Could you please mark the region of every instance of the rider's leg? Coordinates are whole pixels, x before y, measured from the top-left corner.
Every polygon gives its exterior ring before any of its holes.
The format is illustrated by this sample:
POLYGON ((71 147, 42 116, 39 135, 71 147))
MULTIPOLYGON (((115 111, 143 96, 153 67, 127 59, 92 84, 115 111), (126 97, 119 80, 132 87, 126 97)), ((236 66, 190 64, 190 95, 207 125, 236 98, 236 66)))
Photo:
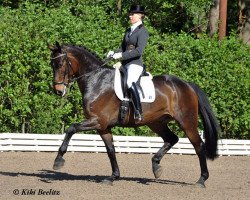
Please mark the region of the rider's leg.
POLYGON ((130 65, 126 65, 125 67, 127 70, 127 85, 129 89, 131 87, 133 82, 136 83, 141 75, 143 71, 143 67, 139 65, 133 64, 128 64, 130 65))
POLYGON ((129 89, 129 93, 130 93, 134 108, 135 115, 135 119, 141 121, 142 119, 142 110, 140 101, 140 97, 135 83, 136 83, 141 75, 142 71, 143 71, 143 67, 138 65, 132 64, 126 66, 128 75, 127 80, 127 85, 129 89))
POLYGON ((134 112, 135 120, 142 121, 143 117, 142 115, 142 111, 140 99, 139 93, 137 89, 136 84, 133 82, 131 87, 129 88, 129 92, 131 96, 132 101, 134 108, 134 112))

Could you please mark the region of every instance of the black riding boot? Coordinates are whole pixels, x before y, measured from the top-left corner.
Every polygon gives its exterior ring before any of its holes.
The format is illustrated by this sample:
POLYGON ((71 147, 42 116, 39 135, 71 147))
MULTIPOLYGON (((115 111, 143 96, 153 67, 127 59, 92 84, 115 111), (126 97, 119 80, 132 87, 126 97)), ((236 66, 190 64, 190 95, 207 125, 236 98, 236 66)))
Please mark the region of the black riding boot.
POLYGON ((134 82, 133 82, 131 87, 129 88, 129 92, 131 97, 134 108, 134 112, 135 120, 141 121, 143 120, 142 111, 140 99, 139 93, 136 86, 134 82))

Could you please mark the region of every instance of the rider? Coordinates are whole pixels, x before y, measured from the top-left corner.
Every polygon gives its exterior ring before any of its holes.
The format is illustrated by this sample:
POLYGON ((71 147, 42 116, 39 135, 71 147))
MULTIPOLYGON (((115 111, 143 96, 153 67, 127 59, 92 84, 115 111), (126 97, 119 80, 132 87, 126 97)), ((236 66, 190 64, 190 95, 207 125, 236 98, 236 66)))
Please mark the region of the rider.
POLYGON ((142 55, 144 50, 146 46, 149 35, 147 30, 144 26, 142 22, 145 16, 144 6, 139 5, 132 5, 129 11, 129 16, 131 27, 126 30, 120 49, 116 50, 116 52, 112 51, 108 53, 107 57, 111 57, 115 59, 120 59, 124 68, 126 69, 127 73, 127 85, 129 93, 131 97, 134 108, 135 120, 141 121, 143 119, 142 114, 142 110, 140 101, 140 97, 137 89, 136 84, 143 71, 144 65, 143 67, 142 55))

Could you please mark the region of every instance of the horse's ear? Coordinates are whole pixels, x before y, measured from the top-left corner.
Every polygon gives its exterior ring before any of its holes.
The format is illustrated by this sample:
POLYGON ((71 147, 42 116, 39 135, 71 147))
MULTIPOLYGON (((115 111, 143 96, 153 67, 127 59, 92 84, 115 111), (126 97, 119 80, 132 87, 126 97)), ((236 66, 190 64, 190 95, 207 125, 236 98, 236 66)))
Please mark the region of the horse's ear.
POLYGON ((61 52, 61 47, 59 43, 59 41, 58 43, 57 40, 55 45, 47 44, 48 48, 52 51, 57 51, 61 52))
POLYGON ((61 52, 61 47, 58 41, 56 41, 56 45, 57 49, 61 52))
POLYGON ((57 46, 51 45, 52 44, 47 44, 48 48, 52 51, 53 51, 57 49, 57 46))
POLYGON ((59 47, 60 47, 60 45, 58 41, 56 41, 56 46, 59 47))

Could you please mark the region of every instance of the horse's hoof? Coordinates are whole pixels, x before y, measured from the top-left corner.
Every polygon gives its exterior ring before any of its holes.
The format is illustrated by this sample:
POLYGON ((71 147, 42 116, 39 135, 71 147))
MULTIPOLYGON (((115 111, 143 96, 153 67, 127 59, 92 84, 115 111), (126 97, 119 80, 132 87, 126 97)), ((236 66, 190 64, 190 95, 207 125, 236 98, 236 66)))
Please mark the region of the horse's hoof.
POLYGON ((62 168, 64 165, 65 161, 62 157, 61 159, 56 159, 54 163, 53 168, 54 170, 58 170, 62 168))
POLYGON ((101 183, 103 184, 112 186, 113 185, 113 181, 112 181, 108 179, 104 179, 101 183))
POLYGON ((197 181, 196 183, 196 187, 197 186, 201 188, 205 188, 205 186, 204 182, 197 181))
POLYGON ((197 186, 201 188, 205 188, 205 181, 208 179, 201 176, 197 182, 196 183, 197 186))
POLYGON ((156 169, 153 170, 154 175, 157 180, 161 175, 163 171, 162 167, 159 165, 158 165, 156 169))

